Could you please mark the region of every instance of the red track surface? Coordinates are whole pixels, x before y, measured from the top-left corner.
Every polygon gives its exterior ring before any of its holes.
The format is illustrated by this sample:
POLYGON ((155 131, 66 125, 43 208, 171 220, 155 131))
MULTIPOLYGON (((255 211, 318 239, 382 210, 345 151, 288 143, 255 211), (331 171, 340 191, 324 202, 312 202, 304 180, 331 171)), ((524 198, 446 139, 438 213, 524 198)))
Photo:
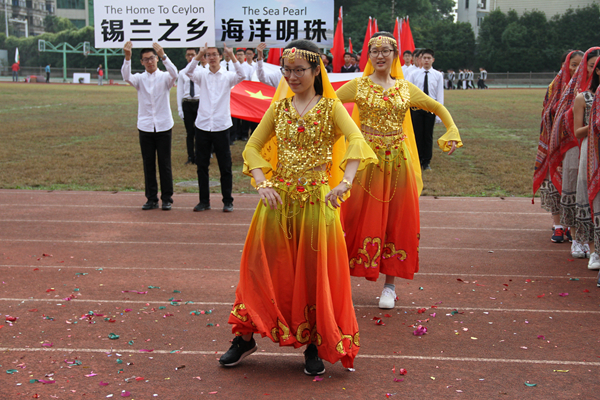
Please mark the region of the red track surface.
POLYGON ((256 398, 417 398, 547 399, 598 398, 600 367, 600 311, 595 271, 589 271, 585 260, 570 260, 568 244, 551 244, 550 217, 528 199, 422 198, 421 271, 414 280, 397 282, 398 308, 385 313, 377 308, 377 299, 383 284, 353 278, 353 296, 361 330, 361 349, 352 373, 339 364, 329 365, 321 382, 304 375, 302 351, 280 347, 266 339, 258 339, 259 351, 232 370, 219 367, 216 359, 228 348, 232 336, 227 321, 237 282, 240 254, 257 196, 237 195, 233 214, 220 212, 220 195, 213 196, 213 211, 192 213, 198 195, 176 195, 173 211, 141 211, 142 193, 0 191, 0 351, 0 398, 84 399, 120 398, 123 390, 130 392, 129 399, 256 398), (413 336, 413 323, 428 327, 426 336, 413 336), (30 383, 30 379, 55 380, 55 384, 30 383), (212 311, 211 314, 190 315, 190 311, 212 311), (376 325, 372 317, 381 317, 385 325, 376 325), (109 340, 109 333, 119 334, 119 339, 109 340), (6 316, 17 317, 16 322, 5 321, 6 316), (103 316, 84 317, 92 311, 103 316), (183 301, 171 305, 170 298, 183 301), (65 363, 80 360, 81 365, 65 363))

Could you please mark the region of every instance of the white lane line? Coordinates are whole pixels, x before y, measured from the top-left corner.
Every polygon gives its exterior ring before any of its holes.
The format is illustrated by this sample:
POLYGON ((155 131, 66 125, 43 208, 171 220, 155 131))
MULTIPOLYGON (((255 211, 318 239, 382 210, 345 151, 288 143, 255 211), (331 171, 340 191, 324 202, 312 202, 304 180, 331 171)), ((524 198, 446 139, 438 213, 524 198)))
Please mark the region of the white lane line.
MULTIPOLYGON (((45 239, 12 239, 0 239, 0 242, 20 242, 39 243, 64 243, 87 244, 122 244, 129 245, 133 244, 148 245, 183 245, 202 246, 206 245, 213 246, 244 246, 244 243, 219 243, 189 242, 170 242, 166 241, 162 242, 130 241, 89 241, 67 240, 45 239)), ((466 251, 477 252, 494 252, 498 251, 517 252, 528 252, 532 253, 541 252, 545 253, 552 252, 565 252, 565 250, 555 250, 539 248, 513 249, 481 248, 469 248, 447 247, 425 247, 421 246, 420 250, 466 251)))
MULTIPOLYGON (((356 358, 365 359, 396 359, 426 361, 468 362, 506 363, 523 364, 558 365, 589 366, 600 366, 600 362, 571 361, 565 360, 543 360, 521 359, 491 358, 465 357, 414 356, 406 355, 389 355, 363 354, 359 353, 356 358)), ((0 347, 0 352, 49 352, 78 353, 114 353, 141 354, 140 350, 126 349, 118 349, 60 348, 20 348, 0 347)), ((173 350, 160 350, 154 349, 151 354, 203 355, 214 355, 223 354, 223 351, 198 351, 182 350, 177 353, 172 353, 173 350)), ((292 353, 284 352, 280 353, 260 352, 255 352, 253 357, 261 356, 264 357, 303 357, 303 354, 298 352, 292 353)))
MULTIPOLYGON (((541 309, 520 309, 498 308, 462 307, 438 307, 434 309, 430 309, 430 305, 399 305, 394 308, 412 310, 423 308, 430 310, 440 310, 449 311, 460 310, 460 312, 467 311, 498 312, 552 313, 579 314, 600 314, 600 311, 588 310, 565 310, 549 309, 545 310, 541 309)), ((125 303, 130 304, 171 303, 167 300, 117 300, 87 299, 77 298, 70 303, 80 302, 91 303, 125 303)), ((19 298, 0 298, 0 301, 25 303, 23 302, 44 302, 65 303, 65 300, 55 298, 49 299, 19 298)), ((193 303, 186 304, 183 301, 179 306, 190 305, 193 307, 198 305, 215 306, 226 306, 230 307, 234 304, 230 302, 200 302, 191 300, 193 303)), ((358 309, 363 308, 372 308, 379 309, 378 305, 361 305, 355 304, 354 307, 358 309)))
MULTIPOLYGON (((130 209, 141 209, 140 206, 108 205, 87 205, 65 204, 36 204, 17 203, 13 204, 0 204, 0 207, 17 207, 21 208, 30 207, 52 207, 69 208, 67 207, 76 208, 109 208, 113 209, 117 208, 130 209)), ((490 212, 486 211, 478 211, 436 210, 420 210, 420 214, 429 213, 440 213, 452 215, 453 214, 475 214, 490 215, 490 212)), ((548 214, 543 212, 502 212, 494 211, 493 215, 530 215, 548 217, 548 214)), ((173 209, 183 209, 188 210, 194 207, 191 205, 189 206, 173 206, 173 209)), ((235 210, 255 211, 256 207, 250 208, 243 208, 235 207, 235 210)))
MULTIPOLYGON (((0 219, 0 222, 15 222, 34 223, 38 224, 43 223, 58 223, 81 224, 116 224, 139 225, 181 225, 204 226, 250 226, 250 223, 240 224, 242 223, 215 223, 193 222, 175 222, 121 221, 105 221, 83 220, 59 220, 25 219, 0 219)), ((547 232, 548 229, 509 228, 492 228, 486 227, 482 228, 470 227, 457 227, 421 226, 420 230, 427 229, 451 230, 455 231, 460 230, 504 231, 520 231, 543 232, 547 232)))
MULTIPOLYGON (((51 269, 55 268, 60 269, 85 269, 96 270, 100 269, 105 270, 155 270, 164 272, 166 270, 170 271, 215 272, 239 272, 239 269, 218 269, 202 267, 194 268, 189 268, 171 267, 167 268, 157 267, 124 267, 102 266, 81 266, 37 265, 10 265, 0 264, 0 268, 44 268, 51 269)), ((416 276, 431 276, 454 277, 454 276, 471 278, 472 277, 491 277, 514 278, 537 279, 583 279, 596 280, 598 276, 581 277, 583 276, 555 276, 506 274, 475 274, 466 272, 464 273, 450 273, 442 272, 438 273, 432 272, 428 273, 420 272, 416 276)))

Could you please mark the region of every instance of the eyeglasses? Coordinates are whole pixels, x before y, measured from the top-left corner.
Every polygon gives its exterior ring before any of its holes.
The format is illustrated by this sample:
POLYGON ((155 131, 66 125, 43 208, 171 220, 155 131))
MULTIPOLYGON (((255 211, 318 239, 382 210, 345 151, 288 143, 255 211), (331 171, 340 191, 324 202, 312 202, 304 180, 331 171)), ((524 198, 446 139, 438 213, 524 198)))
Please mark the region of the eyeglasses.
POLYGON ((144 63, 147 63, 154 60, 155 58, 155 56, 150 56, 152 57, 143 58, 140 60, 144 63))
POLYGON ((208 58, 213 57, 218 57, 219 55, 219 53, 212 53, 208 54, 206 54, 204 55, 208 58))
POLYGON ((291 75, 292 71, 296 77, 300 78, 304 76, 306 70, 309 70, 313 68, 301 68, 293 69, 283 68, 282 66, 281 70, 282 74, 286 77, 288 77, 291 75))
POLYGON ((389 56, 392 52, 394 50, 388 49, 384 49, 380 51, 376 50, 372 49, 374 50, 370 50, 369 53, 371 57, 376 57, 380 54, 381 54, 385 57, 389 56))

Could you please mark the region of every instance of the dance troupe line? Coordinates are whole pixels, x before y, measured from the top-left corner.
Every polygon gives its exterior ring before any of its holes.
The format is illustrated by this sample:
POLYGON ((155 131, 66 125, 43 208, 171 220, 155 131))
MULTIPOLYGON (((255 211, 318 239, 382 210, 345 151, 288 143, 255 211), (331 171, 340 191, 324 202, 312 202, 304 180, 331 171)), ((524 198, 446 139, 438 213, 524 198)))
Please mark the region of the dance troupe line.
MULTIPOLYGON (((553 222, 551 241, 555 243, 571 242, 571 257, 583 259, 589 258, 588 270, 600 270, 600 197, 598 193, 600 189, 600 100, 595 94, 600 82, 600 47, 593 47, 584 52, 577 50, 569 51, 562 56, 562 68, 548 88, 543 106, 540 136, 533 180, 533 193, 540 191, 542 207, 552 214, 553 222)), ((600 286, 600 274, 597 286, 600 286)))
MULTIPOLYGON (((398 44, 391 33, 379 32, 369 40, 369 60, 362 77, 351 80, 335 92, 330 82, 318 47, 310 41, 299 40, 289 43, 283 52, 277 90, 270 107, 245 146, 243 173, 250 176, 260 196, 244 245, 235 300, 229 319, 234 337, 231 347, 219 360, 222 366, 233 367, 258 349, 253 334, 265 336, 282 346, 306 347, 304 372, 311 376, 325 373, 323 360, 352 368, 360 347, 360 336, 351 294, 351 275, 376 281, 382 273, 386 280, 378 303, 381 309, 393 309, 397 298, 394 283, 396 278, 411 279, 419 269, 419 245, 420 235, 419 198, 422 188, 421 163, 409 111, 419 109, 438 115, 448 131, 437 141, 441 150, 450 154, 463 145, 458 130, 446 108, 404 78, 399 57, 398 44), (342 103, 355 103, 353 114, 349 115, 342 103)), ((231 160, 227 130, 232 126, 229 111, 229 88, 243 80, 245 75, 231 48, 224 46, 223 52, 232 63, 232 71, 220 67, 221 49, 205 46, 196 54, 186 54, 189 63, 179 76, 186 75, 185 88, 193 93, 203 93, 204 111, 199 111, 195 120, 200 200, 194 211, 210 210, 208 183, 209 150, 213 147, 219 163, 225 213, 233 210, 231 191, 231 160), (209 68, 197 67, 205 56, 209 68)), ((172 120, 168 93, 177 78, 177 71, 160 46, 141 50, 140 59, 146 70, 143 74, 131 74, 132 43, 128 41, 124 48, 123 78, 138 90, 138 124, 146 181, 146 209, 158 208, 158 191, 154 158, 158 155, 163 210, 169 210, 173 201, 170 155, 172 120), (158 58, 165 64, 166 73, 157 69, 158 58)), ((258 46, 260 60, 265 46, 258 46)))

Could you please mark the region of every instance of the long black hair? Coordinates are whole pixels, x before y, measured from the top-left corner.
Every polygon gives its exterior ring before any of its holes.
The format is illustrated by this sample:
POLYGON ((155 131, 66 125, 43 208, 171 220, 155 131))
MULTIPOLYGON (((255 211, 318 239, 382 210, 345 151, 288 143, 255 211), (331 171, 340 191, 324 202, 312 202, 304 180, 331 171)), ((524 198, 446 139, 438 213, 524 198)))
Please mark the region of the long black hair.
MULTIPOLYGON (((285 49, 290 49, 295 47, 296 49, 309 51, 315 53, 317 57, 315 60, 306 60, 309 64, 313 72, 320 68, 321 62, 320 52, 319 48, 315 44, 307 40, 301 39, 293 41, 286 45, 285 49)), ((323 83, 321 74, 315 75, 314 86, 315 92, 319 95, 323 96, 323 83)), ((283 57, 281 63, 283 68, 283 57)))

